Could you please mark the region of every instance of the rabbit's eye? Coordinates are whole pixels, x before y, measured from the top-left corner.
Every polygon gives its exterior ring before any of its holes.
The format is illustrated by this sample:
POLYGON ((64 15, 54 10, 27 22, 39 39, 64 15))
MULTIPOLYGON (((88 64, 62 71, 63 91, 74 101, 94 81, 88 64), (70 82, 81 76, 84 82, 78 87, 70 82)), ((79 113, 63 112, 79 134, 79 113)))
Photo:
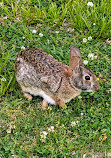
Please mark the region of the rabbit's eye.
POLYGON ((86 81, 87 80, 90 80, 90 76, 85 76, 86 81))

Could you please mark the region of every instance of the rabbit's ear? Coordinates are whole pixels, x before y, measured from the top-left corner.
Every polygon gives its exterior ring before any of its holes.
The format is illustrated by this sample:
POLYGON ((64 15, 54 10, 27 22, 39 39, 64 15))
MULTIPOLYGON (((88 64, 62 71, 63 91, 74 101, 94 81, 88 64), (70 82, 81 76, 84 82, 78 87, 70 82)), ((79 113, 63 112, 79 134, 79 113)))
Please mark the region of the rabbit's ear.
POLYGON ((80 52, 78 48, 74 46, 71 46, 70 50, 70 54, 69 67, 73 70, 75 70, 79 68, 82 63, 80 52))

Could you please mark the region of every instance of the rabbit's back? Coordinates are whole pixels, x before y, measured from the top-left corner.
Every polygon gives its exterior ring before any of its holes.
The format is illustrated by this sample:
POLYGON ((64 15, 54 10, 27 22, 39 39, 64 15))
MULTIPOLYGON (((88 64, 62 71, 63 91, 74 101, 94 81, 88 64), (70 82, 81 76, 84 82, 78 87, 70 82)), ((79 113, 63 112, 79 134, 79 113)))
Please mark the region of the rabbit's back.
POLYGON ((19 66, 22 62, 21 63, 22 59, 24 63, 28 63, 27 64, 32 66, 36 71, 36 72, 40 74, 51 75, 52 73, 54 74, 61 73, 62 70, 63 72, 63 65, 65 64, 58 62, 55 58, 54 59, 52 55, 46 53, 41 49, 27 49, 25 50, 20 52, 17 57, 16 59, 15 66, 16 70, 19 69, 19 66))
POLYGON ((64 68, 64 64, 59 62, 52 56, 44 52, 43 50, 39 49, 27 49, 25 50, 20 52, 17 57, 15 63, 16 77, 19 84, 26 87, 36 87, 40 89, 44 89, 45 91, 49 90, 52 92, 56 92, 58 88, 59 87, 63 77, 65 76, 63 68, 64 68))

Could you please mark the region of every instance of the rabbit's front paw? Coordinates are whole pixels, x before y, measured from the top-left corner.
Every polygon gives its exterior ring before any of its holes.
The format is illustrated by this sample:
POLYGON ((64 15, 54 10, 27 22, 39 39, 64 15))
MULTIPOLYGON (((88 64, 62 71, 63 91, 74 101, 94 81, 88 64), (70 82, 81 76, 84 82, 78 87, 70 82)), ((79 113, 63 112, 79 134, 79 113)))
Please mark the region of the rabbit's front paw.
POLYGON ((55 103, 58 105, 63 108, 67 108, 67 107, 63 101, 59 100, 55 103))
POLYGON ((47 106, 47 102, 44 100, 43 99, 42 108, 44 110, 46 110, 47 106))

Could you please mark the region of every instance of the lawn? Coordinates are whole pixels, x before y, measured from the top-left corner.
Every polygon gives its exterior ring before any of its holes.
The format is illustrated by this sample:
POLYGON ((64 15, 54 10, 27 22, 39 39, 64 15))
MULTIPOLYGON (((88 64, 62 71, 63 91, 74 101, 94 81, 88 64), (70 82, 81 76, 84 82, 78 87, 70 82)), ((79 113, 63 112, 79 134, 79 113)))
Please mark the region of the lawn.
POLYGON ((93 0, 91 4, 86 0, 80 0, 76 1, 68 0, 49 1, 43 0, 3 0, 0 3, 0 23, 1 21, 0 30, 0 158, 39 158, 43 157, 52 158, 107 158, 111 157, 111 38, 111 5, 110 0, 93 0), (82 92, 80 96, 76 97, 67 104, 67 109, 63 109, 57 106, 48 105, 47 110, 43 110, 41 107, 42 102, 42 98, 38 97, 34 97, 32 101, 29 101, 24 98, 20 88, 16 82, 14 68, 14 61, 17 54, 21 49, 30 48, 41 48, 58 60, 68 65, 69 63, 69 50, 71 45, 74 45, 80 49, 83 62, 87 61, 86 67, 94 71, 94 72, 98 78, 100 85, 99 91, 90 93, 86 92, 82 92), (88 55, 92 53, 94 57, 93 59, 88 55))

